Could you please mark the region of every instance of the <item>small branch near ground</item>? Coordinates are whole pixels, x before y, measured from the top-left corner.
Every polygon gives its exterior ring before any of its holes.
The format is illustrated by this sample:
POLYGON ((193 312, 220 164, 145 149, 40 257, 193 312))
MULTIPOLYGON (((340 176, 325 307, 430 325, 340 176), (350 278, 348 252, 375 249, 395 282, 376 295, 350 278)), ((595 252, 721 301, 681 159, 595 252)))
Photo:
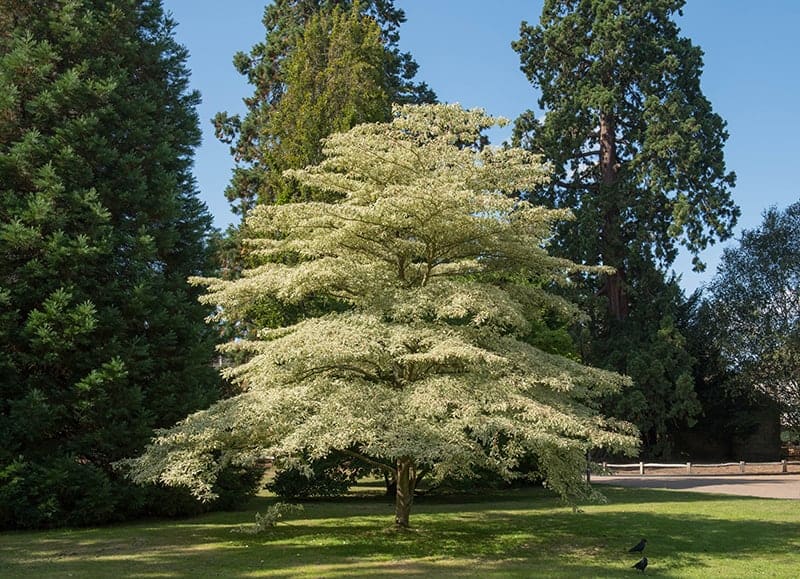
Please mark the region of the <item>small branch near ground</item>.
POLYGON ((278 502, 268 508, 262 516, 259 512, 255 514, 255 523, 252 525, 244 525, 231 530, 231 532, 246 534, 258 534, 263 533, 273 528, 280 522, 285 519, 287 515, 301 512, 304 510, 303 505, 278 502))

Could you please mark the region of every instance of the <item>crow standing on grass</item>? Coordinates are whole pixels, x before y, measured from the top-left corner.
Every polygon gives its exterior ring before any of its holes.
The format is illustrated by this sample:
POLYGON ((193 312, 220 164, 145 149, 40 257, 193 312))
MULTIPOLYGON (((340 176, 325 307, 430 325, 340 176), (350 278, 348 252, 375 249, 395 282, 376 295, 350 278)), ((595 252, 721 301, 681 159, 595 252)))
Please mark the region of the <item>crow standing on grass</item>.
POLYGON ((644 573, 646 568, 648 565, 648 561, 647 557, 643 557, 640 561, 633 565, 632 568, 639 570, 643 573, 644 573))
POLYGON ((645 538, 642 538, 640 542, 631 548, 629 549, 629 553, 640 553, 644 551, 647 541, 645 538))

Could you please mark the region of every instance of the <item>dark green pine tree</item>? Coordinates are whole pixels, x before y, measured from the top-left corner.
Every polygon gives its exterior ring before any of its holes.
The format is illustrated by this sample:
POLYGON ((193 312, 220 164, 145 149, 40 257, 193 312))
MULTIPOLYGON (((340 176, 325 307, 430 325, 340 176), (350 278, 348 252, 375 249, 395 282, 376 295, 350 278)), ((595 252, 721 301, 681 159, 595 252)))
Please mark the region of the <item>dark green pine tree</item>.
POLYGON ((313 192, 284 177, 283 171, 290 168, 302 168, 322 161, 322 139, 335 132, 345 131, 360 123, 367 122, 388 121, 391 114, 389 79, 385 73, 387 53, 382 41, 380 28, 372 18, 360 15, 354 8, 348 13, 337 7, 330 11, 320 11, 310 17, 292 53, 286 61, 286 87, 283 95, 268 118, 261 132, 261 155, 269 170, 262 175, 263 190, 270 191, 273 201, 282 202, 316 198, 313 192))
POLYGON ((226 192, 234 211, 243 216, 257 203, 286 202, 304 194, 297 188, 290 190, 280 176, 284 170, 318 162, 321 158, 320 139, 335 131, 347 130, 359 122, 386 120, 388 103, 435 103, 436 97, 426 84, 413 81, 418 68, 410 54, 399 51, 399 25, 406 20, 403 11, 395 7, 393 0, 371 0, 354 3, 350 0, 277 0, 266 7, 263 20, 266 31, 265 40, 253 46, 249 53, 236 53, 233 66, 254 86, 254 94, 244 100, 249 110, 244 118, 220 112, 214 119, 218 138, 232 145, 232 153, 237 163, 232 181, 226 192), (303 105, 309 111, 323 113, 315 126, 290 127, 286 118, 299 120, 303 105), (288 130, 295 136, 284 148, 283 132, 288 130), (380 40, 381 54, 375 55, 375 40, 380 40), (382 73, 381 78, 375 78, 376 65, 382 73), (287 94, 292 102, 281 105, 287 94), (354 18, 353 10, 366 18, 354 18), (304 150, 302 155, 295 154, 299 147, 304 150), (329 53, 328 48, 340 49, 329 53), (293 58, 300 46, 300 54, 293 58))
POLYGON ((189 89, 185 49, 173 40, 173 22, 164 15, 160 0, 0 0, 0 441, 0 528, 92 523, 178 508, 175 497, 155 488, 135 488, 111 467, 114 461, 139 454, 155 428, 167 426, 218 397, 219 381, 211 364, 215 337, 203 322, 206 313, 185 279, 209 269, 210 216, 198 198, 191 171, 193 149, 201 139, 195 109, 200 96, 189 89))
POLYGON ((521 57, 521 69, 541 92, 539 104, 543 117, 528 111, 515 122, 515 142, 544 155, 554 164, 555 176, 550 186, 530 193, 532 202, 573 209, 577 220, 562 225, 554 250, 576 261, 613 266, 617 272, 593 281, 584 279, 583 298, 593 317, 587 361, 631 374, 638 387, 629 395, 641 400, 629 417, 649 417, 638 421, 651 453, 668 453, 668 430, 696 414, 698 407, 686 388, 692 360, 679 353, 684 349, 668 309, 681 306, 678 302, 668 306, 663 298, 676 295, 662 271, 673 263, 681 244, 695 256, 695 267, 703 268, 696 255, 708 245, 730 236, 739 211, 729 196, 735 175, 726 171, 722 148, 727 138, 725 125, 701 91, 702 51, 681 35, 673 17, 684 6, 684 0, 546 0, 538 27, 522 23, 521 38, 512 44, 521 57), (664 357, 681 361, 682 370, 657 371, 648 364, 664 357))

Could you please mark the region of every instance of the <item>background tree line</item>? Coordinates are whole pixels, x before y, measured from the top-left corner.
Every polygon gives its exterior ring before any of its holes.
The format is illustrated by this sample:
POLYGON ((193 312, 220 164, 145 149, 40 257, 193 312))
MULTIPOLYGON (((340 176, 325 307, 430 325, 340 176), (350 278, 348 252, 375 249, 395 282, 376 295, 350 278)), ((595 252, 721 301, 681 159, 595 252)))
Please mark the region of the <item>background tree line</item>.
MULTIPOLYGON (((247 315, 233 324, 203 324, 211 309, 196 302, 200 291, 186 283, 189 276, 216 274, 232 282, 265 259, 247 248, 245 239, 263 236, 244 220, 257 206, 338 201, 344 193, 308 185, 287 171, 324 162, 323 138, 361 124, 390 121, 393 105, 435 103, 434 91, 416 79, 417 63, 397 47, 404 14, 392 1, 276 0, 264 9, 265 40, 234 56, 234 66, 253 86, 244 117, 221 113, 213 120, 218 138, 230 144, 236 167, 226 195, 243 221, 222 235, 214 232, 191 175, 193 148, 198 144, 197 93, 190 90, 185 50, 174 41, 173 25, 158 0, 0 1, 0 388, 0 526, 14 527, 91 523, 168 510, 178 512, 199 508, 193 500, 160 487, 131 485, 111 464, 140 453, 153 432, 240 390, 219 379, 212 350, 221 339, 250 338, 266 328, 277 328, 338 311, 340 304, 319 292, 290 304, 266 293, 254 297, 247 315)), ((547 0, 538 25, 523 24, 514 45, 526 76, 541 93, 538 112, 528 111, 514 122, 514 143, 552 163, 552 179, 515 193, 535 205, 570 210, 575 218, 559 224, 549 251, 579 264, 611 266, 600 275, 575 270, 569 284, 547 288, 579 306, 586 316, 534 316, 527 341, 542 350, 630 376, 633 385, 604 398, 598 409, 638 426, 644 456, 667 458, 682 451, 686 437, 713 437, 713 431, 751 432, 753 411, 777 400, 787 428, 797 423, 797 207, 767 212, 762 229, 744 233, 740 248, 729 250, 706 296, 685 296, 669 270, 681 246, 697 257, 710 243, 730 238, 739 212, 730 195, 736 178, 724 165, 725 125, 701 91, 702 51, 681 35, 674 19, 684 0, 547 0)), ((309 455, 283 474, 294 495, 339 487, 371 465, 334 452, 323 461, 309 455), (320 476, 297 475, 309 467, 320 476)), ((233 496, 252 490, 257 475, 245 469, 221 477, 233 496)), ((246 360, 241 353, 228 353, 222 364, 234 366, 246 360)), ((458 144, 480 150, 488 143, 483 138, 458 144)))

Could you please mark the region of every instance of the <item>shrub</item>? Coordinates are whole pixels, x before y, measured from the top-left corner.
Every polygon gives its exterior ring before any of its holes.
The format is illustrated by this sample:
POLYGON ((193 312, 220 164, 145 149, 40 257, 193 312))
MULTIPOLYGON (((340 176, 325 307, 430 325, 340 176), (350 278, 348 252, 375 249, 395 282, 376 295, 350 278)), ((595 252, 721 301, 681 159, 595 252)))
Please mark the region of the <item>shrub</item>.
POLYGON ((285 498, 298 499, 316 497, 334 497, 343 495, 361 477, 369 473, 371 469, 362 463, 337 452, 331 454, 324 458, 307 462, 309 470, 294 466, 278 469, 272 481, 266 485, 267 489, 279 496, 285 498))
POLYGON ((37 528, 59 526, 76 526, 93 524, 118 518, 115 513, 117 501, 107 474, 96 466, 82 463, 71 457, 62 457, 43 465, 15 460, 0 471, 0 528, 37 528))

